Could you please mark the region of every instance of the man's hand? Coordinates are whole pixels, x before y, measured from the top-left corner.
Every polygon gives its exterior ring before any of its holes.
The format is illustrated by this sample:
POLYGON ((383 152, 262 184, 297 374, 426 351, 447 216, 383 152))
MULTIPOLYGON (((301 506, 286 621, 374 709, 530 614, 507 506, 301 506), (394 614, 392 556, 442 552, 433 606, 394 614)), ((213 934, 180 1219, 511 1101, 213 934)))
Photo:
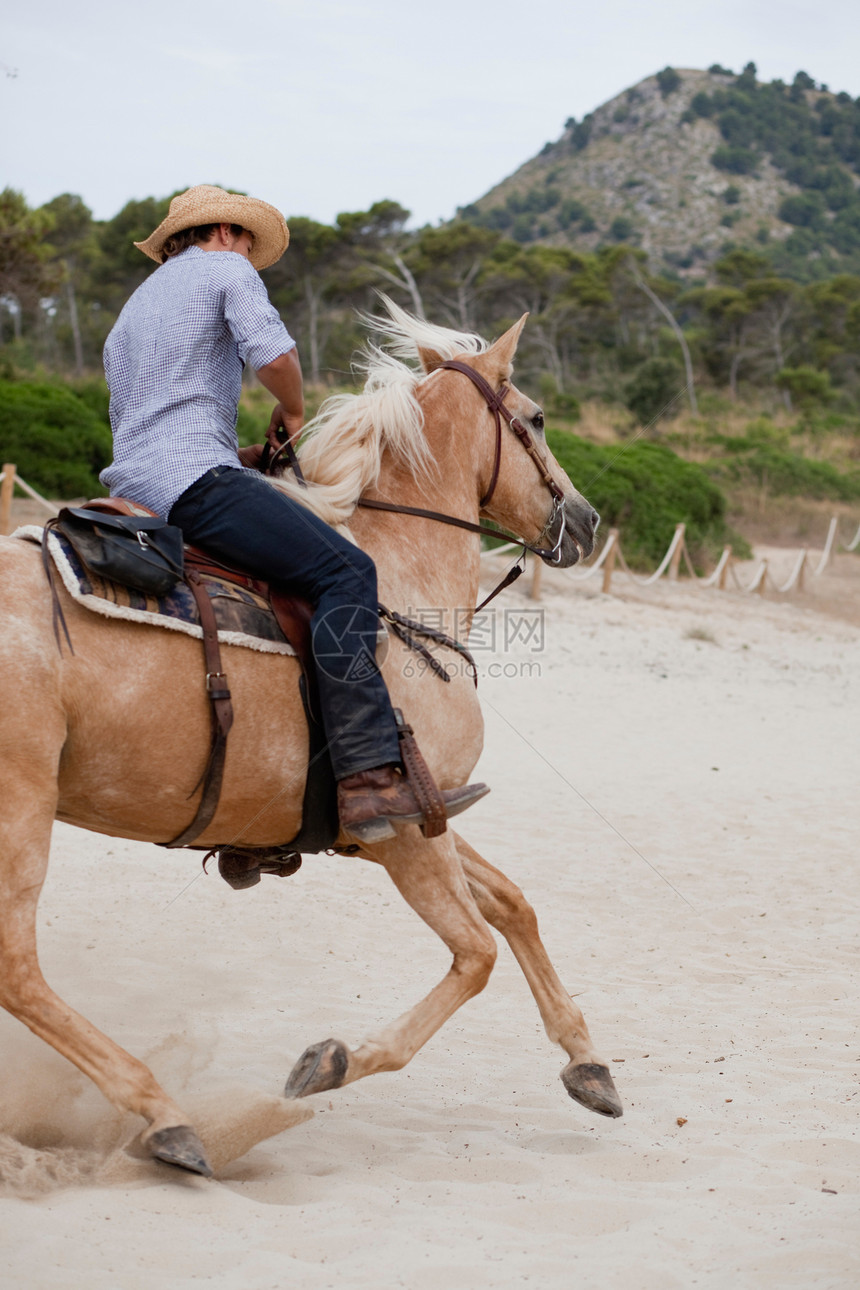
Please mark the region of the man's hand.
POLYGON ((300 434, 304 421, 303 414, 296 415, 287 410, 282 403, 277 403, 273 409, 269 426, 266 432, 266 438, 273 450, 279 448, 288 438, 294 445, 300 434))
POLYGON ((264 448, 263 444, 254 444, 239 449, 238 454, 240 462, 244 467, 255 470, 260 470, 264 448))
POLYGON ((279 401, 273 410, 266 437, 273 449, 279 447, 288 437, 294 444, 301 431, 304 421, 302 377, 297 351, 293 349, 257 370, 257 375, 263 385, 279 401))

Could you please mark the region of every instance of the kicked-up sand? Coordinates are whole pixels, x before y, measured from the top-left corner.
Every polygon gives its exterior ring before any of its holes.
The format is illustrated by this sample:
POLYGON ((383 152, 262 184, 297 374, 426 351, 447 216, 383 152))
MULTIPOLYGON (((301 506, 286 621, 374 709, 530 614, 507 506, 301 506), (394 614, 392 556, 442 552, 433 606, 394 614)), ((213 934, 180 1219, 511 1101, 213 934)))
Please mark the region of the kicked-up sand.
POLYGON ((69 1002, 151 1067, 193 1117, 219 1168, 210 1182, 142 1158, 133 1143, 141 1124, 118 1117, 81 1075, 4 1013, 0 1018, 0 1284, 13 1290, 199 1290, 507 1288, 852 1288, 860 1284, 860 1037, 857 1030, 860 927, 858 692, 860 557, 844 556, 807 596, 777 600, 662 585, 608 597, 562 573, 546 573, 540 605, 514 590, 476 637, 488 736, 478 773, 495 791, 458 822, 465 837, 523 887, 536 908, 547 947, 611 1068, 626 1109, 621 1121, 602 1120, 569 1100, 557 1076, 566 1059, 546 1039, 525 981, 505 945, 487 990, 461 1010, 406 1068, 297 1105, 280 1100, 285 1075, 306 1045, 334 1034, 354 1043, 410 1006, 448 970, 448 954, 372 864, 310 856, 298 874, 235 893, 195 857, 57 826, 39 925, 44 972, 69 1002))

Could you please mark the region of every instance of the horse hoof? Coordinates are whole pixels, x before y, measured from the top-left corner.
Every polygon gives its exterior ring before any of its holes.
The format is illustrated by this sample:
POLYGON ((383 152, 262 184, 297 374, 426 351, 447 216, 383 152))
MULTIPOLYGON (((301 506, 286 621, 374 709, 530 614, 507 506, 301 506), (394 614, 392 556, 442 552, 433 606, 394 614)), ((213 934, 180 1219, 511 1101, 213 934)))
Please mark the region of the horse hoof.
POLYGON ((286 1082, 284 1093, 287 1098, 298 1098, 340 1087, 344 1080, 348 1067, 348 1052, 344 1044, 334 1039, 329 1039, 308 1048, 295 1065, 286 1082))
POLYGON ((146 1147, 154 1158, 205 1177, 212 1177, 213 1171, 206 1157, 205 1150, 195 1131, 190 1126, 178 1126, 160 1130, 152 1134, 146 1141, 146 1147))
POLYGON ((611 1076, 607 1067, 595 1064, 578 1064, 570 1063, 561 1073, 561 1077, 568 1094, 575 1100, 596 1113, 613 1118, 622 1117, 623 1109, 611 1076))

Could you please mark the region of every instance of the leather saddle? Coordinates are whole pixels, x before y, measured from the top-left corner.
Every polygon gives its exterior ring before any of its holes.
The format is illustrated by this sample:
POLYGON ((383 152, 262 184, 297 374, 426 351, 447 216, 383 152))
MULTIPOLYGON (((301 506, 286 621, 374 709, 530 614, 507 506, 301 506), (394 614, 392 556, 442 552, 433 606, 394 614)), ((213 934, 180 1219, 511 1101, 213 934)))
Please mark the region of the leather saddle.
MULTIPOLYGON (((294 649, 305 672, 312 661, 310 626, 313 609, 311 602, 278 586, 254 577, 237 567, 226 564, 210 553, 191 544, 184 543, 184 563, 187 571, 213 575, 221 580, 247 589, 267 600, 284 635, 294 649)), ((86 511, 98 511, 108 515, 161 518, 141 504, 121 497, 111 497, 91 500, 84 503, 86 511)))
MULTIPOLYGON (((301 666, 300 691, 309 727, 309 763, 303 805, 302 826, 298 835, 283 846, 262 848, 216 847, 221 875, 236 889, 256 885, 263 871, 286 877, 301 865, 301 852, 316 852, 332 848, 338 833, 336 785, 320 717, 310 626, 314 606, 308 600, 251 575, 190 544, 184 544, 184 579, 194 596, 202 628, 206 673, 206 689, 212 712, 212 743, 206 768, 201 779, 202 793, 195 817, 181 835, 162 845, 173 848, 192 846, 214 817, 220 794, 226 751, 226 741, 233 719, 231 695, 222 665, 218 632, 210 598, 200 583, 200 575, 210 575, 245 589, 266 600, 285 638, 294 650, 301 666)), ((85 509, 109 515, 142 518, 155 516, 155 512, 129 499, 112 497, 85 502, 85 509)))
MULTIPOLYGON (((287 877, 301 865, 301 852, 339 851, 350 854, 360 849, 357 845, 335 847, 339 831, 337 787, 321 719, 316 670, 311 638, 312 603, 230 565, 204 550, 184 544, 181 570, 173 561, 175 577, 181 577, 196 603, 205 657, 205 685, 212 715, 212 740, 208 761, 197 787, 203 787, 195 817, 179 836, 161 845, 190 848, 213 820, 219 799, 226 756, 227 737, 234 718, 228 679, 223 670, 218 630, 213 605, 201 579, 232 583, 268 603, 284 638, 290 643, 301 665, 299 687, 308 725, 309 753, 300 832, 286 844, 256 848, 219 844, 205 856, 217 854, 220 875, 237 890, 257 884, 263 872, 287 877)), ((428 838, 444 831, 446 819, 443 799, 419 750, 411 728, 397 708, 394 712, 403 766, 423 813, 422 831, 428 838)), ((478 684, 474 661, 467 648, 442 632, 379 605, 380 620, 412 650, 422 655, 433 672, 446 682, 451 678, 418 637, 423 637, 457 651, 467 661, 478 684)), ((128 499, 114 497, 89 501, 82 510, 116 518, 164 521, 149 509, 128 499)), ((58 617, 71 644, 54 585, 46 541, 42 544, 43 559, 53 595, 55 632, 59 645, 58 617)), ((106 577, 121 582, 109 559, 106 577)), ((53 524, 62 535, 62 515, 53 524)), ((134 543, 134 534, 128 533, 125 540, 134 543)))

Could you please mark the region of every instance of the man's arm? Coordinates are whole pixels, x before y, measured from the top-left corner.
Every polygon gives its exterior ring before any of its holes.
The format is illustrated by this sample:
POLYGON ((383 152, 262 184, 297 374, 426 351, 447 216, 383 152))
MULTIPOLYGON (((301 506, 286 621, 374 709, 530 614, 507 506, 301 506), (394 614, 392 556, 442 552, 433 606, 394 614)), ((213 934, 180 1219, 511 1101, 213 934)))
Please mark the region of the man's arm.
POLYGON ((294 348, 257 370, 257 375, 262 384, 278 401, 273 410, 266 437, 273 448, 278 448, 287 436, 294 443, 299 435, 304 422, 304 409, 302 375, 297 349, 294 348))

